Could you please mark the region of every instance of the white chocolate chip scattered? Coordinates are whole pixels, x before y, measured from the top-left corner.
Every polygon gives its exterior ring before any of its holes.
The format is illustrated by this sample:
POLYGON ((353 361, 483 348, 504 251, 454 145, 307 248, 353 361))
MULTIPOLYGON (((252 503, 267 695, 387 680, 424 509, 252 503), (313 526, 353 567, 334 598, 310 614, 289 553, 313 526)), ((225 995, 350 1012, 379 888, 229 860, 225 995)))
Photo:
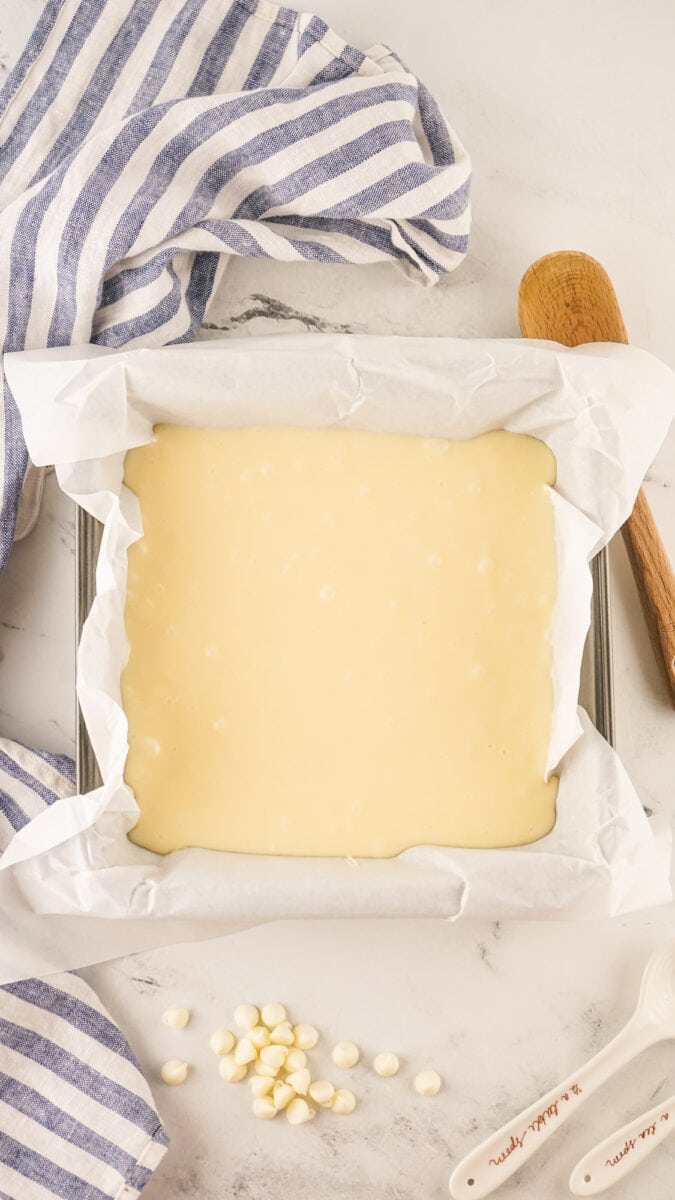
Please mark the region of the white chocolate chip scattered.
POLYGON ((286 1081, 294 1090, 299 1096, 306 1096, 308 1092, 311 1080, 310 1072, 306 1067, 287 1075, 286 1081))
POLYGON ((257 1051, 255 1047, 249 1039, 245 1037, 239 1041, 234 1051, 234 1056, 235 1062, 239 1065, 247 1065, 257 1059, 257 1051))
POLYGON ((331 1107, 332 1102, 335 1092, 333 1084, 326 1080, 316 1080, 309 1085, 309 1094, 312 1099, 322 1107, 331 1107))
POLYGON ((270 1003, 263 1006, 261 1010, 261 1015, 262 1023, 270 1029, 277 1027, 286 1020, 286 1009, 281 1003, 270 1003))
POLYGON ((357 1064, 360 1056, 360 1052, 357 1046, 351 1042, 340 1042, 334 1048, 332 1054, 333 1061, 337 1066, 345 1068, 351 1068, 357 1064))
MULTIPOLYGON (((234 1015, 237 1026, 244 1031, 238 1042, 233 1033, 226 1029, 214 1030, 209 1041, 211 1049, 219 1058, 219 1074, 226 1082, 239 1082, 246 1077, 249 1064, 255 1069, 249 1081, 253 1100, 253 1114, 261 1120, 272 1120, 278 1112, 285 1111, 290 1124, 299 1125, 314 1119, 316 1112, 309 1100, 340 1115, 352 1114, 357 1103, 354 1093, 347 1088, 336 1088, 326 1079, 312 1080, 305 1051, 314 1049, 319 1039, 318 1029, 308 1024, 290 1025, 284 1005, 273 1001, 260 1008, 247 1004, 238 1006, 234 1015)), ((352 1042, 339 1042, 332 1050, 332 1060, 339 1068, 353 1068, 360 1060, 360 1049, 352 1042)), ((423 1070, 414 1079, 414 1090, 421 1096, 434 1097, 442 1088, 442 1079, 435 1070, 423 1070)), ((400 1070, 400 1059, 391 1050, 377 1053, 372 1063, 375 1073, 382 1078, 394 1077, 400 1070)), ((187 1079, 189 1064, 180 1060, 169 1060, 162 1065, 160 1072, 163 1083, 173 1086, 180 1085, 187 1079)), ((182 1030, 188 1025, 191 1013, 187 1008, 169 1008, 162 1014, 162 1021, 169 1029, 182 1030)))
POLYGON ((373 1068, 378 1075, 384 1078, 391 1077, 397 1074, 400 1068, 400 1064, 398 1056, 391 1052, 382 1052, 375 1057, 373 1064, 373 1068))
POLYGON ((222 1055, 228 1053, 233 1049, 235 1042, 234 1035, 228 1030, 223 1029, 215 1031, 211 1036, 210 1041, 210 1047, 213 1052, 218 1055, 222 1055))
POLYGON ((259 1024, 259 1014, 257 1008, 252 1005, 243 1004, 237 1007, 234 1014, 235 1023, 244 1030, 248 1030, 259 1024))
POLYGON ((294 1033, 289 1021, 283 1021, 271 1030, 269 1037, 270 1043, 288 1047, 292 1046, 294 1041, 294 1033))
POLYGON ((246 1065, 236 1063, 234 1054, 228 1053, 220 1057, 219 1069, 219 1073, 222 1078, 228 1082, 235 1083, 239 1082, 244 1079, 247 1073, 247 1069, 246 1065))
POLYGON ((278 1111, 273 1102, 270 1096, 264 1096, 255 1098, 252 1106, 254 1115, 260 1119, 267 1120, 275 1118, 278 1111))
POLYGON ((306 1024, 298 1024, 293 1030, 295 1046, 303 1050, 309 1050, 315 1047, 319 1039, 319 1034, 314 1026, 306 1024))
POLYGON ((293 1125, 299 1125, 310 1121, 315 1115, 315 1110, 310 1107, 304 1099, 297 1097, 290 1102, 286 1109, 287 1120, 293 1125))
POLYGON ((257 1075, 252 1075, 248 1081, 252 1093, 255 1098, 259 1098, 270 1094, 275 1085, 275 1081, 273 1077, 265 1077, 257 1075))
POLYGON ((185 1081, 188 1071, 188 1063, 178 1060, 169 1060, 162 1065, 160 1073, 162 1081, 167 1085, 176 1086, 181 1084, 185 1081))
POLYGON ((179 1030, 186 1027, 190 1018, 190 1013, 188 1009, 184 1008, 170 1008, 163 1013, 162 1020, 165 1025, 172 1029, 179 1030))
POLYGON ((356 1105, 356 1098, 352 1092, 347 1089, 340 1088, 335 1091, 332 1101, 331 1106, 333 1112, 339 1115, 348 1115, 353 1112, 356 1105))
POLYGON ((248 1030, 247 1036, 250 1042, 259 1050, 268 1045, 270 1040, 268 1029, 263 1025, 258 1025, 248 1030))
POLYGON ((291 1047, 287 1052, 284 1065, 286 1070, 290 1072, 299 1070, 306 1066, 307 1061, 307 1057, 304 1051, 295 1047, 291 1047))
POLYGON ((286 1057, 286 1050, 284 1046, 276 1045, 269 1045, 261 1049, 260 1054, 260 1060, 264 1063, 272 1067, 278 1072, 285 1063, 286 1057))
POLYGON ((414 1081, 415 1090, 422 1096, 435 1096, 440 1090, 442 1083, 441 1077, 436 1071, 430 1070, 426 1070, 417 1074, 414 1081))
POLYGON ((296 1092, 290 1084, 278 1080, 274 1085, 274 1089, 272 1095, 273 1102, 277 1111, 284 1110, 296 1096, 296 1092))

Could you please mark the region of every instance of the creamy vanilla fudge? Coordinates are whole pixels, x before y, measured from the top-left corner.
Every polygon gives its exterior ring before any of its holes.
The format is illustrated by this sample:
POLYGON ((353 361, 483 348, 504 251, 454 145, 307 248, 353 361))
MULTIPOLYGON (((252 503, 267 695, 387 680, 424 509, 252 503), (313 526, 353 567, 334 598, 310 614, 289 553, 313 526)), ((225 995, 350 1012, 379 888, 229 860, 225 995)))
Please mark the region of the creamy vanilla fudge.
POLYGON ((151 442, 127 453, 124 478, 140 502, 144 534, 129 550, 125 621, 130 653, 122 678, 122 699, 130 730, 126 777, 141 810, 131 840, 160 854, 187 847, 276 855, 389 857, 417 844, 497 848, 528 843, 549 832, 554 823, 557 780, 544 778, 553 707, 550 632, 556 589, 556 557, 550 488, 556 475, 553 454, 537 439, 498 430, 469 441, 352 431, 279 428, 201 429, 159 425, 151 442))

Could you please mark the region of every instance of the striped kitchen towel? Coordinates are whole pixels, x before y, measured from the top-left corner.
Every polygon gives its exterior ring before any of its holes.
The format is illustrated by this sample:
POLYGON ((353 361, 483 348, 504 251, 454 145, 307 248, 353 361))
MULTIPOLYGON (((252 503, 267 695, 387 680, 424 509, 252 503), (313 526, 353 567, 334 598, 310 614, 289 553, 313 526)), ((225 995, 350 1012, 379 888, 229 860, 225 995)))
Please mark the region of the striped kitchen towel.
MULTIPOLYGON (((467 250, 469 166, 467 155, 428 91, 391 51, 380 45, 364 52, 346 43, 318 17, 257 0, 48 0, 33 35, 0 93, 0 257, 5 266, 0 287, 0 328, 5 352, 93 341, 109 347, 171 344, 195 338, 230 255, 342 264, 392 260, 428 283, 459 264, 467 250)), ((11 546, 27 459, 16 406, 5 385, 0 567, 11 546)))
MULTIPOLYGON (((467 249, 469 158, 427 90, 391 51, 379 45, 364 53, 341 38, 319 18, 260 0, 47 0, 35 31, 0 93, 0 327, 4 352, 87 342, 113 347, 175 344, 195 337, 231 254, 339 264, 392 261, 429 284, 460 263, 467 249)), ((0 1200, 130 1200, 138 1195, 167 1144, 146 1083, 124 1039, 83 980, 71 974, 0 988, 0 1200)), ((0 745, 0 851, 17 829, 73 788, 72 764, 4 741, 0 745)), ((0 568, 17 531, 17 514, 28 467, 17 408, 5 383, 2 418, 0 568)), ((30 527, 30 495, 40 496, 34 477, 24 495, 19 531, 30 527)))
MULTIPOLYGON (((28 979, 0 988, 0 1200, 113 1200, 136 1200, 169 1145, 147 1084, 126 1041, 88 985, 74 973, 62 973, 46 980, 28 979)), ((0 852, 15 832, 49 805, 74 790, 73 762, 65 756, 37 753, 0 738, 0 852)))

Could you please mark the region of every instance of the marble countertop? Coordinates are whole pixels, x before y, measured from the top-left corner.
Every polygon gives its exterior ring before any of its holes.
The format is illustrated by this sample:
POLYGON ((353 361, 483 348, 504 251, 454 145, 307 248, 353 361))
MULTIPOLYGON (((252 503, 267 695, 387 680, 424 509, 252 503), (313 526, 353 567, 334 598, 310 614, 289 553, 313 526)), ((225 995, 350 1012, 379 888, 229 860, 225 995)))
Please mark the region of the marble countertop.
MULTIPOLYGON (((158 1102, 172 1139, 172 1150, 144 1194, 150 1200, 441 1200, 452 1165, 484 1135, 555 1083, 613 1035, 632 1010, 642 967, 651 949, 675 933, 675 907, 609 922, 456 924, 392 921, 281 923, 207 943, 167 948, 89 969, 85 973, 122 1026, 152 1079, 164 1058, 182 1052, 195 1066, 184 1088, 157 1090, 158 1102), (405 1065, 397 1079, 382 1081, 360 1066, 352 1076, 360 1107, 351 1118, 323 1117, 300 1129, 254 1121, 242 1092, 219 1081, 207 1043, 212 1028, 228 1023, 236 1003, 278 998, 333 1039, 352 1038, 370 1055, 388 1047, 400 1053, 405 1065), (411 1090, 412 1075, 423 1066, 437 1067, 447 1084, 435 1100, 422 1100, 411 1090), (161 1012, 174 1002, 194 1009, 193 1024, 180 1036, 161 1027, 161 1012)), ((660 1, 600 0, 542 7, 536 0, 475 0, 469 5, 316 0, 315 10, 359 46, 383 41, 395 48, 435 93, 472 154, 474 227, 469 259, 436 288, 423 290, 388 267, 352 269, 233 260, 204 336, 229 336, 341 329, 387 333, 517 336, 516 295, 519 278, 530 262, 554 248, 573 247, 595 254, 612 274, 632 339, 675 365, 671 328, 675 297, 675 236, 672 220, 675 163, 662 153, 675 98, 670 59, 675 13, 660 1)), ((51 476, 38 526, 14 551, 0 582, 0 730, 26 743, 73 753, 75 731, 73 513, 51 476)), ((671 815, 675 756, 675 719, 652 656, 622 544, 617 538, 611 550, 618 748, 647 809, 671 815)), ((571 1168, 592 1143, 672 1092, 675 1049, 667 1044, 648 1051, 600 1094, 500 1194, 505 1198, 563 1200, 571 1168)), ((675 558, 675 432, 671 435, 646 478, 647 492, 671 555, 675 558)), ((636 1175, 612 1191, 616 1199, 671 1200, 675 1139, 659 1148, 636 1175)), ((12 64, 42 6, 41 0, 0 0, 0 72, 12 64)))

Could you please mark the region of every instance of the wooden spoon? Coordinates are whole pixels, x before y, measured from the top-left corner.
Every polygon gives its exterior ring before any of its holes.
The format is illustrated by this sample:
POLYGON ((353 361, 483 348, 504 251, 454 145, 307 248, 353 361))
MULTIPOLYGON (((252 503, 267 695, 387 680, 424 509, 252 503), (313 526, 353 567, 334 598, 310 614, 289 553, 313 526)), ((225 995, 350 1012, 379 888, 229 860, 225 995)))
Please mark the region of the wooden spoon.
MULTIPOLYGON (((560 251, 545 256, 531 265, 523 276, 519 291, 519 318, 521 331, 524 337, 556 341, 570 347, 599 341, 628 343, 628 339, 619 306, 610 278, 600 263, 585 253, 576 251, 560 251)), ((644 492, 640 488, 633 511, 622 530, 653 648, 658 662, 662 665, 671 700, 675 706, 675 578, 644 492)))

